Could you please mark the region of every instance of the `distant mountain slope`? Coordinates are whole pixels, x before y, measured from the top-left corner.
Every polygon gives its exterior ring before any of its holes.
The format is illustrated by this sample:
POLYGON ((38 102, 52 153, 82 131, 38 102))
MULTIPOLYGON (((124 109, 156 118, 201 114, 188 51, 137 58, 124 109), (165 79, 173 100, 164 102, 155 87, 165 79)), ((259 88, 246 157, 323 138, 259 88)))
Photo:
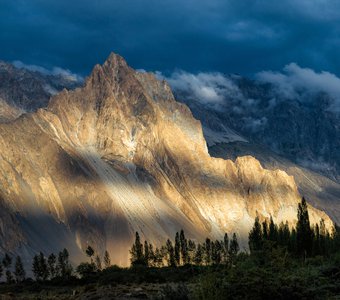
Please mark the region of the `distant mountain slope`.
POLYGON ((199 119, 205 128, 210 130, 206 136, 207 140, 212 144, 211 136, 214 132, 220 142, 227 142, 228 138, 232 141, 249 141, 256 144, 260 144, 301 166, 311 169, 340 183, 340 113, 337 109, 337 100, 325 92, 306 88, 286 85, 286 93, 273 84, 249 79, 234 75, 226 76, 219 74, 201 74, 195 75, 181 74, 176 77, 168 79, 174 90, 176 98, 189 106, 195 118, 199 119), (221 140, 224 135, 225 141, 221 140))
MULTIPOLYGON (((176 102, 167 83, 158 80, 151 74, 137 72, 130 68, 120 56, 112 54, 103 65, 97 65, 82 87, 71 91, 64 90, 52 97, 47 107, 34 113, 24 114, 14 121, 0 124, 0 252, 21 253, 27 261, 37 251, 48 253, 66 247, 70 250, 72 261, 83 260, 84 250, 88 244, 93 245, 101 254, 108 248, 114 263, 126 265, 128 261, 128 250, 133 240, 135 231, 139 231, 143 237, 158 245, 183 227, 189 238, 201 240, 208 236, 222 239, 224 232, 237 232, 242 244, 246 244, 248 233, 257 214, 261 218, 273 218, 277 223, 288 220, 290 224, 295 224, 297 206, 301 198, 293 178, 280 170, 271 171, 263 168, 257 160, 251 156, 239 157, 235 162, 209 156, 201 125, 192 115, 186 105, 176 102)), ((318 222, 324 217, 328 228, 332 227, 332 220, 323 212, 309 205, 311 222, 318 222)))
POLYGON ((45 74, 37 71, 33 71, 23 68, 18 68, 11 64, 0 61, 0 121, 7 121, 15 118, 23 112, 25 111, 30 112, 42 107, 46 107, 51 96, 65 88, 68 89, 73 89, 81 84, 77 79, 61 74, 57 75, 45 74))

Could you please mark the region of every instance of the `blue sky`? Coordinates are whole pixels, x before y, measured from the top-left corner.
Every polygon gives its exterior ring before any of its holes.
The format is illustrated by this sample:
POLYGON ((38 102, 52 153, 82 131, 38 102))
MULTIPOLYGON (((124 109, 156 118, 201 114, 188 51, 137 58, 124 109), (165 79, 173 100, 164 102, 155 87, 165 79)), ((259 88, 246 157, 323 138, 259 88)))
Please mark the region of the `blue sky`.
POLYGON ((61 67, 83 75, 88 74, 95 63, 102 63, 111 51, 121 54, 133 67, 166 73, 179 69, 190 72, 211 71, 226 73, 238 73, 249 76, 264 70, 280 70, 289 63, 295 63, 302 67, 308 67, 318 72, 325 70, 340 76, 340 1, 328 0, 289 0, 283 1, 231 0, 211 0, 207 1, 195 0, 97 0, 57 0, 0 0, 0 59, 8 61, 19 60, 27 64, 39 65, 46 68, 61 67))

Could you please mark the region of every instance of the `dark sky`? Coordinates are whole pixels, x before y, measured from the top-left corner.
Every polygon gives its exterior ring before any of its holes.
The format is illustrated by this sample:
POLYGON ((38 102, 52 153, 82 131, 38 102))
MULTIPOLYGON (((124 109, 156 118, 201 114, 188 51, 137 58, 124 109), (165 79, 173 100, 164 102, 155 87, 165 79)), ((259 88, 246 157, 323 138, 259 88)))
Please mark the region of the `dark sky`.
POLYGON ((0 59, 8 61, 19 60, 27 64, 39 65, 49 68, 56 66, 69 69, 76 73, 87 74, 96 63, 102 63, 111 51, 121 54, 135 68, 164 72, 182 69, 190 72, 205 71, 216 71, 249 75, 264 70, 280 70, 286 64, 294 62, 303 67, 308 67, 318 71, 325 70, 340 75, 340 0, 291 0, 287 1, 227 0, 66 0, 0 0, 0 59))

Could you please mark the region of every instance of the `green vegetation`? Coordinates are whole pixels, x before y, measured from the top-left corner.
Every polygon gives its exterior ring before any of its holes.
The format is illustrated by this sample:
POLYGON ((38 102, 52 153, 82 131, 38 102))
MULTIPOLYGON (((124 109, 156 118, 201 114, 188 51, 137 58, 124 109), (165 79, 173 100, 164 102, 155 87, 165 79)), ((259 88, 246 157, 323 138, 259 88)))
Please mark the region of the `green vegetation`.
POLYGON ((13 276, 11 272, 12 258, 6 254, 0 265, 0 277, 5 273, 6 283, 0 285, 0 294, 11 292, 22 295, 22 299, 48 291, 55 296, 62 286, 65 291, 64 298, 62 294, 59 299, 69 299, 72 290, 75 299, 77 293, 85 295, 91 293, 100 298, 99 292, 115 297, 121 293, 132 294, 128 291, 135 290, 140 297, 153 297, 153 299, 300 299, 339 299, 340 291, 340 230, 336 225, 332 232, 327 231, 323 220, 314 226, 310 225, 306 200, 302 199, 297 211, 298 221, 295 228, 290 228, 287 223, 275 224, 272 218, 268 220, 256 218, 252 229, 249 233, 249 252, 241 252, 236 234, 229 237, 226 233, 223 240, 212 240, 208 238, 201 244, 186 238, 184 231, 177 232, 173 240, 168 239, 165 244, 156 247, 147 241, 142 241, 137 231, 135 235, 135 240, 130 250, 131 268, 112 267, 109 253, 105 251, 103 258, 89 245, 85 252, 90 261, 81 263, 74 271, 69 262, 69 256, 66 248, 57 255, 52 254, 47 257, 40 253, 34 257, 32 267, 35 281, 26 278, 26 274, 20 257, 16 257, 13 276))

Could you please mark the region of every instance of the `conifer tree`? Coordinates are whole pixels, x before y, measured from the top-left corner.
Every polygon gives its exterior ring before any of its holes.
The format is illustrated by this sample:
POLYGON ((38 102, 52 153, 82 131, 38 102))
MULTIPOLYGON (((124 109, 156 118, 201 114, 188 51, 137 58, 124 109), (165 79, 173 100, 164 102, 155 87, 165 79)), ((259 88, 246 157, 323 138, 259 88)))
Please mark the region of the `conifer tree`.
POLYGON ((149 266, 154 267, 155 267, 155 263, 154 265, 155 259, 155 254, 153 248, 153 246, 150 242, 149 244, 149 251, 148 249, 149 255, 149 266))
POLYGON ((104 264, 105 268, 109 268, 111 265, 111 259, 108 251, 106 250, 104 254, 104 264))
POLYGON ((154 261, 154 265, 157 267, 162 267, 163 265, 163 256, 161 250, 158 248, 155 249, 154 261))
POLYGON ((278 230, 277 226, 274 222, 272 217, 271 215, 270 220, 269 227, 268 238, 270 241, 277 242, 278 238, 278 230))
POLYGON ((269 237, 269 230, 267 220, 264 220, 262 223, 262 235, 264 240, 267 240, 269 237))
POLYGON ((148 242, 146 240, 144 243, 144 257, 145 265, 148 266, 149 266, 150 259, 149 246, 148 242))
POLYGON ((282 245, 288 248, 289 246, 289 244, 291 233, 289 228, 288 221, 286 221, 283 228, 283 240, 282 245))
POLYGON ((297 237, 296 230, 294 227, 291 232, 288 248, 291 253, 297 254, 297 237))
POLYGON ((223 241, 223 257, 224 263, 226 263, 228 259, 229 242, 229 238, 227 233, 225 233, 223 241))
POLYGON ((22 261, 20 256, 17 256, 15 263, 15 269, 14 273, 15 277, 17 283, 24 281, 26 276, 26 273, 24 269, 22 261))
POLYGON ((196 248, 196 244, 193 240, 189 239, 188 242, 188 259, 187 263, 189 263, 189 264, 193 261, 195 254, 196 248))
POLYGON ((237 255, 239 251, 239 246, 237 238, 236 233, 233 233, 232 240, 231 238, 229 249, 229 256, 232 262, 234 261, 234 259, 237 255))
POLYGON ((174 248, 172 244, 171 240, 168 239, 166 243, 167 252, 168 252, 167 258, 168 262, 168 266, 175 267, 176 265, 174 253, 174 248))
POLYGON ((208 238, 206 238, 205 245, 205 256, 204 254, 205 258, 205 263, 206 265, 210 265, 211 263, 211 240, 208 238))
POLYGON ((304 197, 303 196, 301 203, 299 203, 298 208, 298 219, 296 227, 296 234, 297 248, 298 254, 305 257, 311 253, 313 240, 313 234, 312 230, 310 226, 308 210, 306 201, 304 197))
POLYGON ((188 262, 188 251, 187 238, 186 240, 184 232, 185 231, 181 230, 180 235, 180 240, 181 252, 182 260, 183 264, 187 264, 188 262))
POLYGON ((163 245, 163 247, 162 245, 160 249, 160 253, 162 260, 162 266, 163 266, 165 261, 168 262, 168 250, 166 246, 167 245, 163 245))
POLYGON ((52 253, 48 256, 47 263, 50 276, 51 279, 54 279, 57 275, 56 257, 54 253, 52 253))
POLYGON ((203 260, 203 248, 201 244, 198 244, 196 250, 194 259, 194 263, 197 265, 201 265, 203 260))
POLYGON ((45 281, 48 279, 49 275, 48 267, 46 259, 43 253, 41 252, 40 252, 38 257, 39 261, 39 266, 41 277, 42 280, 45 281))
POLYGON ((135 266, 136 265, 145 265, 145 262, 143 252, 143 245, 140 240, 140 237, 138 232, 136 232, 135 237, 135 241, 130 251, 131 259, 131 264, 135 266))
POLYGON ((212 261, 215 265, 219 265, 221 263, 222 257, 222 243, 220 241, 216 240, 213 244, 212 242, 212 249, 211 253, 212 257, 211 256, 212 261))
POLYGON ((289 248, 290 238, 290 231, 289 226, 287 220, 286 223, 281 222, 278 229, 278 236, 277 238, 278 244, 287 249, 289 248))
POLYGON ((39 259, 38 255, 36 255, 33 257, 32 270, 33 274, 36 280, 37 281, 41 280, 41 273, 40 268, 39 259))
POLYGON ((175 241, 174 253, 175 257, 176 265, 180 265, 181 260, 180 259, 181 255, 180 254, 181 248, 180 237, 178 232, 176 232, 175 241))
POLYGON ((9 283, 9 284, 14 282, 13 276, 11 271, 9 270, 7 270, 6 273, 6 282, 9 283))
POLYGON ((36 280, 38 281, 42 280, 46 281, 49 275, 49 272, 46 260, 43 253, 41 251, 39 254, 34 256, 33 261, 32 267, 32 271, 36 280))
POLYGON ((212 241, 211 244, 211 261, 213 265, 216 265, 217 256, 216 247, 215 247, 216 245, 214 241, 212 241))
POLYGON ((7 283, 11 283, 13 281, 13 277, 11 272, 10 270, 12 263, 12 259, 6 252, 4 259, 3 257, 2 263, 4 267, 6 270, 6 279, 7 283))
POLYGON ((67 279, 72 275, 73 269, 70 263, 69 262, 69 254, 66 248, 63 251, 59 252, 58 257, 58 264, 57 269, 58 267, 58 273, 63 279, 67 279))
POLYGON ((255 221, 253 227, 249 233, 249 238, 248 240, 249 248, 252 254, 253 253, 262 250, 263 244, 263 236, 261 228, 261 224, 260 224, 258 216, 256 216, 255 221))

